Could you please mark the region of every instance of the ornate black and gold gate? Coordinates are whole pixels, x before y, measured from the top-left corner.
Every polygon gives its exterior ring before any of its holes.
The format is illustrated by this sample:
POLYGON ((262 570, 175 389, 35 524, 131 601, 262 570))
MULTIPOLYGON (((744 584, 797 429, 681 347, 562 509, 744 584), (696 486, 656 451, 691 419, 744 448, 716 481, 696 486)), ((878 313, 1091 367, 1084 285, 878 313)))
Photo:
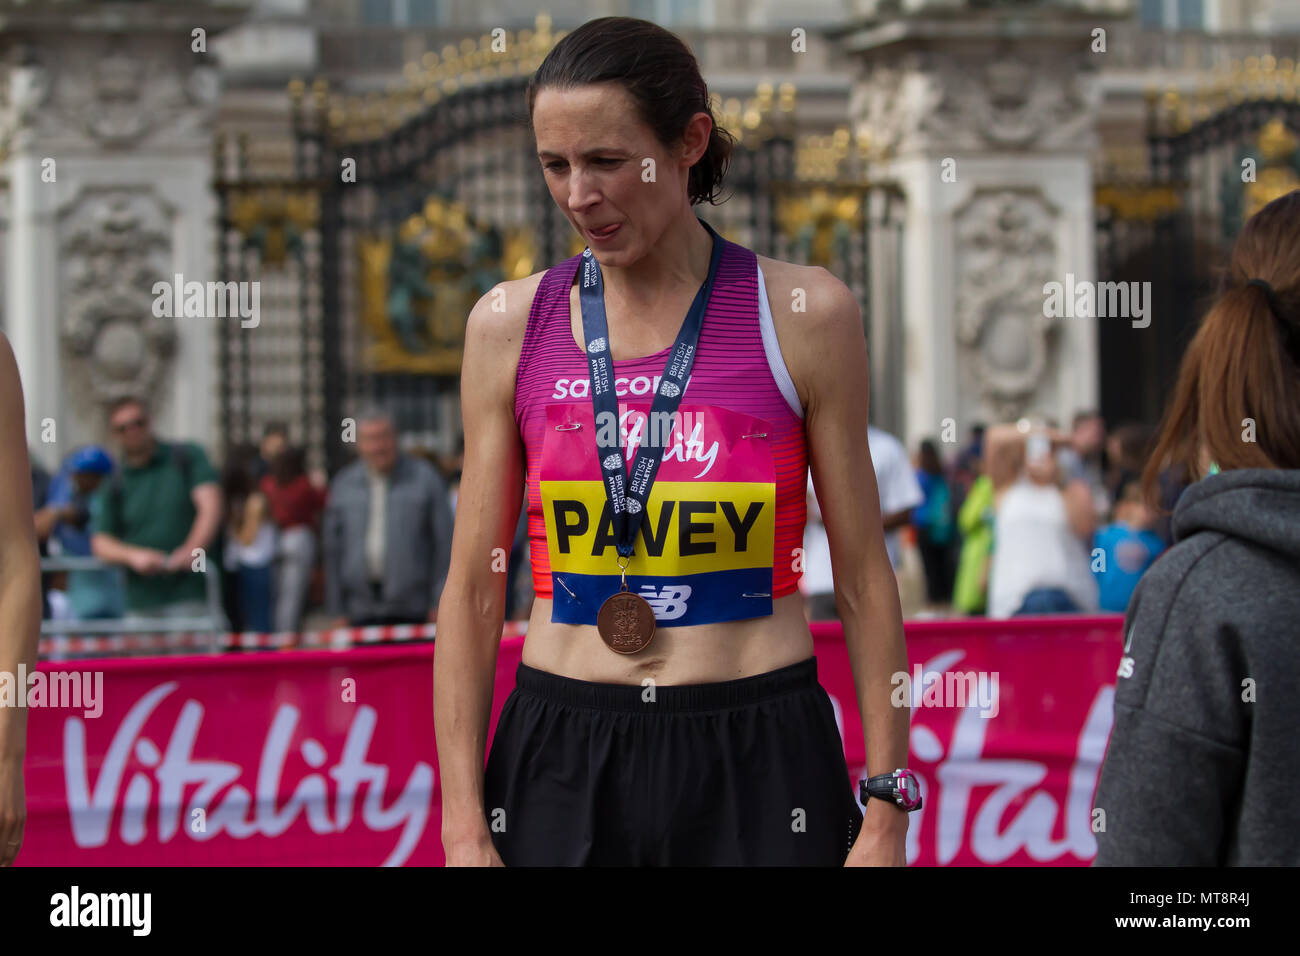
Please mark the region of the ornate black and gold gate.
POLYGON ((1099 321, 1102 411, 1109 422, 1158 420, 1174 382, 1183 352, 1218 285, 1232 242, 1246 219, 1270 200, 1300 187, 1300 111, 1295 64, 1267 57, 1246 59, 1191 94, 1172 90, 1148 95, 1146 144, 1131 153, 1131 163, 1119 162, 1100 176, 1095 197, 1098 215, 1098 274, 1104 281, 1151 282, 1150 326, 1135 329, 1130 322, 1099 321))
MULTIPOLYGON (((227 329, 219 348, 225 446, 255 440, 268 420, 285 420, 314 463, 333 470, 348 457, 342 423, 364 404, 379 404, 392 413, 406 442, 450 453, 459 433, 459 375, 466 317, 477 298, 504 279, 526 276, 580 251, 583 245, 546 190, 526 121, 526 80, 557 39, 541 17, 535 30, 465 42, 407 67, 404 83, 376 95, 332 93, 324 80, 291 86, 293 131, 291 157, 276 170, 273 157, 257 157, 250 139, 219 144, 217 189, 221 208, 221 264, 224 278, 262 281, 263 320, 259 329, 227 329)), ((891 191, 862 182, 860 152, 842 131, 819 137, 798 137, 792 123, 794 87, 763 85, 747 100, 715 100, 715 115, 740 140, 727 177, 727 201, 698 211, 726 237, 772 257, 825 265, 857 292, 869 330, 872 307, 896 309, 898 275, 871 276, 872 245, 900 243, 900 203, 891 191)), ((898 255, 874 258, 896 264, 898 255)))

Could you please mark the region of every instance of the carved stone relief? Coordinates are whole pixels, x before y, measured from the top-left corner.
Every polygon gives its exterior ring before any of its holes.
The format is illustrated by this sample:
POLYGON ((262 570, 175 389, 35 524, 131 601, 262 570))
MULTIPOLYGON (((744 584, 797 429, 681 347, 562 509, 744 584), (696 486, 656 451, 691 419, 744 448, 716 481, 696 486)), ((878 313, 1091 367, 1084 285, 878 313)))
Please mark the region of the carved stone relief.
POLYGON ((956 311, 956 336, 959 346, 958 367, 968 371, 985 404, 998 420, 1012 420, 1024 413, 1048 368, 1055 320, 1044 315, 1042 287, 1052 279, 1056 253, 1053 231, 1058 214, 1036 191, 997 189, 977 192, 955 215, 956 311))
POLYGON ((1014 58, 983 49, 936 52, 908 52, 867 66, 850 103, 858 132, 865 132, 882 157, 943 150, 1026 149, 1040 150, 1088 148, 1098 93, 1085 54, 1063 55, 1050 49, 1031 53, 1017 46, 1014 58))
POLYGON ((172 143, 193 145, 192 137, 209 124, 219 96, 219 78, 215 66, 159 49, 145 39, 128 48, 108 39, 84 42, 81 48, 42 48, 36 61, 11 70, 8 93, 0 107, 0 138, 19 147, 31 142, 78 142, 86 148, 115 148, 172 143))
POLYGON ((152 284, 170 277, 170 223, 174 213, 149 191, 119 188, 84 191, 63 214, 59 240, 63 296, 61 303, 60 338, 67 359, 64 379, 93 404, 105 404, 124 394, 153 395, 168 373, 176 345, 175 319, 154 316, 152 284))

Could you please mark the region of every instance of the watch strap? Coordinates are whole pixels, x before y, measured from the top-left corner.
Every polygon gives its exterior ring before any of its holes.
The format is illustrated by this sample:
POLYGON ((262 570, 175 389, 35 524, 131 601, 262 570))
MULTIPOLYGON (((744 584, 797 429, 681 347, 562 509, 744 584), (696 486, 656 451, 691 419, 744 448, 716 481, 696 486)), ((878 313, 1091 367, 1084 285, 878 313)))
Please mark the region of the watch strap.
POLYGON ((871 795, 879 797, 886 797, 892 800, 894 792, 898 789, 898 783, 894 773, 886 773, 867 778, 863 781, 865 788, 871 795))
MULTIPOLYGON (((899 800, 900 790, 897 771, 865 778, 860 781, 860 798, 864 805, 869 797, 887 800, 894 805, 905 809, 899 800)), ((919 799, 913 810, 920 809, 921 803, 919 799)))

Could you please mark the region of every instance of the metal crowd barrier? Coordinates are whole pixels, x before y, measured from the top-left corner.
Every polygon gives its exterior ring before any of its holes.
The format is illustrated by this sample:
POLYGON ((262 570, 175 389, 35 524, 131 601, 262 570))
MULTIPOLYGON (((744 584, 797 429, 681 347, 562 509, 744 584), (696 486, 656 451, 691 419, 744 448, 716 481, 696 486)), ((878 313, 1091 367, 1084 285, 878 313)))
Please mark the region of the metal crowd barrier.
MULTIPOLYGON (((157 654, 213 652, 214 642, 217 651, 279 651, 324 650, 344 651, 357 647, 429 641, 435 638, 437 624, 358 626, 291 632, 225 632, 214 635, 194 633, 93 635, 83 634, 41 637, 38 658, 43 661, 60 661, 108 656, 151 656, 157 654)), ((507 622, 503 628, 503 636, 516 636, 526 632, 526 622, 507 622)))
MULTIPOLYGON (((125 617, 66 620, 41 620, 41 637, 59 638, 69 635, 206 635, 207 648, 214 652, 219 649, 221 636, 228 628, 228 622, 223 609, 219 574, 215 566, 206 566, 202 573, 205 579, 207 614, 195 617, 149 618, 131 615, 128 611, 125 617)), ((67 571, 115 571, 124 586, 124 570, 121 566, 107 563, 93 557, 62 556, 40 558, 41 573, 67 571)), ((187 641, 184 649, 194 649, 193 643, 187 641)))

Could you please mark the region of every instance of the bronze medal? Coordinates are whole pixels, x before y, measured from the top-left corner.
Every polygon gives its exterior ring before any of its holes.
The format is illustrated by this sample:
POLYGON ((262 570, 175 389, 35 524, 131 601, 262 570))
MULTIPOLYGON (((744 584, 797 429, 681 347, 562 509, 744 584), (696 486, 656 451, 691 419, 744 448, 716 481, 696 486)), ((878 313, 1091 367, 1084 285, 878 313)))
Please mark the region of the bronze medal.
MULTIPOLYGON (((606 498, 612 510, 614 541, 622 574, 621 587, 601 604, 595 621, 601 639, 617 654, 635 654, 647 648, 657 628, 653 609, 643 597, 627 590, 627 568, 633 556, 637 525, 644 522, 652 487, 662 456, 655 442, 642 442, 630 464, 624 460, 617 428, 612 437, 605 437, 603 426, 596 434, 596 452, 606 498)), ((600 267, 589 247, 573 280, 581 279, 579 296, 592 402, 596 423, 606 416, 620 422, 613 384, 615 380, 600 267)), ((698 220, 711 236, 712 246, 708 276, 700 288, 680 328, 655 391, 650 414, 674 416, 687 387, 711 293, 727 243, 704 220, 698 220)))
POLYGON ((646 648, 652 640, 656 625, 653 609, 645 599, 627 590, 621 590, 614 593, 602 603, 597 616, 597 628, 602 639, 612 651, 623 654, 634 654, 646 648))

